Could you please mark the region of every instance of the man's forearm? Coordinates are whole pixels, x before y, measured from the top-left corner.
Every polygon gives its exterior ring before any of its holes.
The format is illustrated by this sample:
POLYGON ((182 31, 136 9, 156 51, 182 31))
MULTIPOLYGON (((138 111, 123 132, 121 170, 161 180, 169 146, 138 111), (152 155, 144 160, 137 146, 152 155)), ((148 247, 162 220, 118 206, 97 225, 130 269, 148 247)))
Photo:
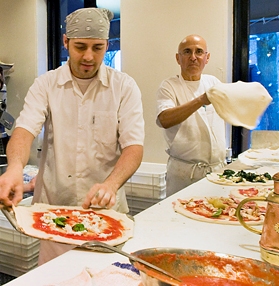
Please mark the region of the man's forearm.
POLYGON ((8 160, 8 168, 21 167, 23 168, 27 163, 29 159, 30 154, 30 150, 34 137, 30 132, 22 128, 16 128, 13 132, 11 137, 8 143, 6 151, 8 160))
POLYGON ((133 175, 140 165, 141 161, 142 161, 143 151, 143 146, 139 145, 132 145, 123 149, 122 153, 110 175, 109 175, 105 181, 105 183, 112 184, 118 189, 133 175))
POLYGON ((167 109, 161 112, 158 117, 163 128, 169 128, 171 127, 179 124, 186 120, 186 119, 201 107, 204 105, 206 105, 210 104, 205 94, 202 95, 182 105, 167 109))

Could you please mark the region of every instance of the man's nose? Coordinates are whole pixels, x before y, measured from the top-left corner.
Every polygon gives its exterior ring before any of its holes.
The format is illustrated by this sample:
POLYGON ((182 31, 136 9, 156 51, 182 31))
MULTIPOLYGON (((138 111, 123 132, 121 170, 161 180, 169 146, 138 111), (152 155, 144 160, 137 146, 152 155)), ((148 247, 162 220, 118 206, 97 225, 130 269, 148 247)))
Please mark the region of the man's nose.
POLYGON ((89 61, 93 59, 94 57, 94 51, 93 53, 92 49, 88 48, 84 53, 83 58, 87 61, 89 61))
POLYGON ((197 59, 196 54, 196 52, 194 51, 192 51, 190 57, 191 60, 193 60, 197 59))

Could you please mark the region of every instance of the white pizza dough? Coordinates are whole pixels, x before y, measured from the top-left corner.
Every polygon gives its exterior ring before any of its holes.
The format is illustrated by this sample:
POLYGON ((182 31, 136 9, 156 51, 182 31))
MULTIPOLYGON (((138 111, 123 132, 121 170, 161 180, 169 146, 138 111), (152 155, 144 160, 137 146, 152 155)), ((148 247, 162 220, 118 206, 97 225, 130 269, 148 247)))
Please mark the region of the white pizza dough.
MULTIPOLYGON (((218 176, 224 172, 222 171, 218 171, 220 172, 213 172, 209 174, 206 175, 206 178, 211 182, 223 185, 238 186, 271 186, 275 185, 273 180, 269 180, 264 183, 260 182, 248 182, 250 181, 243 182, 239 182, 237 183, 225 178, 221 178, 218 176)), ((267 172, 268 173, 272 176, 279 171, 278 170, 277 168, 270 167, 264 166, 266 167, 261 167, 257 169, 251 170, 243 170, 246 172, 252 172, 258 174, 263 174, 267 172)), ((230 169, 228 165, 226 169, 230 169)), ((241 170, 233 170, 237 172, 241 170)))
MULTIPOLYGON (((173 203, 173 207, 175 211, 176 212, 187 217, 198 221, 212 223, 230 225, 234 225, 239 226, 240 224, 239 220, 233 221, 215 218, 211 218, 205 217, 201 215, 193 213, 183 207, 183 206, 178 200, 173 203)), ((246 221, 246 224, 253 225, 259 225, 263 224, 263 220, 258 220, 260 221, 246 221)))
MULTIPOLYGON (((249 149, 238 155, 238 159, 243 163, 252 166, 258 165, 273 166, 279 166, 279 150, 278 148, 274 149, 270 148, 263 148, 261 149, 249 149)), ((279 173, 279 169, 278 167, 278 171, 279 173)))
POLYGON ((245 82, 239 81, 235 83, 219 83, 214 86, 208 90, 206 92, 208 98, 221 118, 222 118, 227 122, 235 126, 241 126, 246 128, 251 129, 255 128, 258 124, 258 119, 263 113, 266 109, 272 100, 272 98, 264 87, 264 86, 257 82, 245 82))
MULTIPOLYGON (((32 226, 34 222, 33 217, 33 212, 48 212, 53 209, 57 209, 82 210, 86 210, 81 207, 77 206, 60 206, 50 205, 41 203, 37 203, 31 206, 13 206, 13 209, 18 226, 24 234, 37 238, 47 240, 68 244, 75 245, 79 246, 87 241, 83 240, 68 238, 62 236, 50 234, 45 233, 44 231, 33 228, 32 226)), ((114 239, 105 241, 105 243, 115 246, 125 242, 133 236, 134 225, 134 221, 128 218, 126 214, 120 213, 115 211, 111 209, 93 209, 94 212, 101 215, 102 214, 113 218, 121 222, 124 227, 124 230, 121 237, 114 239)))

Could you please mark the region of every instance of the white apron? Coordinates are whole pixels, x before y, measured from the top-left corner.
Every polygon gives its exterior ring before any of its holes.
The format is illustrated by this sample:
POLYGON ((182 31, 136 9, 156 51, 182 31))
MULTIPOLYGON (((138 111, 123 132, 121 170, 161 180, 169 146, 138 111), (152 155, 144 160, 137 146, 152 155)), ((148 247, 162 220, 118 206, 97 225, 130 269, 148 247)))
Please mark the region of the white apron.
MULTIPOLYGON (((167 166, 167 194, 168 196, 205 177, 206 173, 223 167, 225 163, 225 124, 215 111, 212 105, 208 105, 200 108, 195 112, 186 120, 180 124, 180 127, 176 135, 167 152, 170 155, 167 166)), ((177 90, 177 100, 179 105, 189 102, 197 96, 201 95, 209 87, 205 86, 201 86, 196 92, 189 89, 181 76, 179 76, 181 90, 177 90)), ((202 81, 200 85, 204 85, 202 81)))

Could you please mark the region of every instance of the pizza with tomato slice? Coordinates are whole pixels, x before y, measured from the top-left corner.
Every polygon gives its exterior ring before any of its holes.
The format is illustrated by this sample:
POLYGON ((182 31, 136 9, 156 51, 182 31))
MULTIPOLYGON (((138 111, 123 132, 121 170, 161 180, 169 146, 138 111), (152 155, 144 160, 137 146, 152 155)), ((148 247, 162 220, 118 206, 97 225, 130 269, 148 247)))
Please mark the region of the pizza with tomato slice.
MULTIPOLYGON (((189 218, 205 222, 215 223, 222 224, 239 225, 240 224, 236 216, 236 209, 238 205, 241 200, 236 198, 224 197, 190 197, 192 198, 181 199, 177 199, 173 204, 174 210, 179 213, 189 218)), ((260 205, 254 202, 249 202, 242 206, 241 214, 245 222, 249 224, 256 225, 263 223, 266 211, 266 205, 260 205)))
POLYGON ((120 213, 110 209, 83 209, 82 207, 64 206, 56 206, 38 203, 31 206, 17 206, 13 208, 17 224, 21 231, 27 235, 41 239, 49 240, 74 245, 81 245, 87 241, 94 240, 102 241, 111 245, 117 245, 126 241, 133 236, 133 232, 134 222, 125 214, 120 213))
POLYGON ((257 187, 253 186, 255 187, 251 187, 235 188, 231 190, 230 191, 230 197, 237 198, 242 200, 246 198, 257 197, 266 197, 275 190, 274 189, 273 187, 263 187, 259 186, 257 187))

